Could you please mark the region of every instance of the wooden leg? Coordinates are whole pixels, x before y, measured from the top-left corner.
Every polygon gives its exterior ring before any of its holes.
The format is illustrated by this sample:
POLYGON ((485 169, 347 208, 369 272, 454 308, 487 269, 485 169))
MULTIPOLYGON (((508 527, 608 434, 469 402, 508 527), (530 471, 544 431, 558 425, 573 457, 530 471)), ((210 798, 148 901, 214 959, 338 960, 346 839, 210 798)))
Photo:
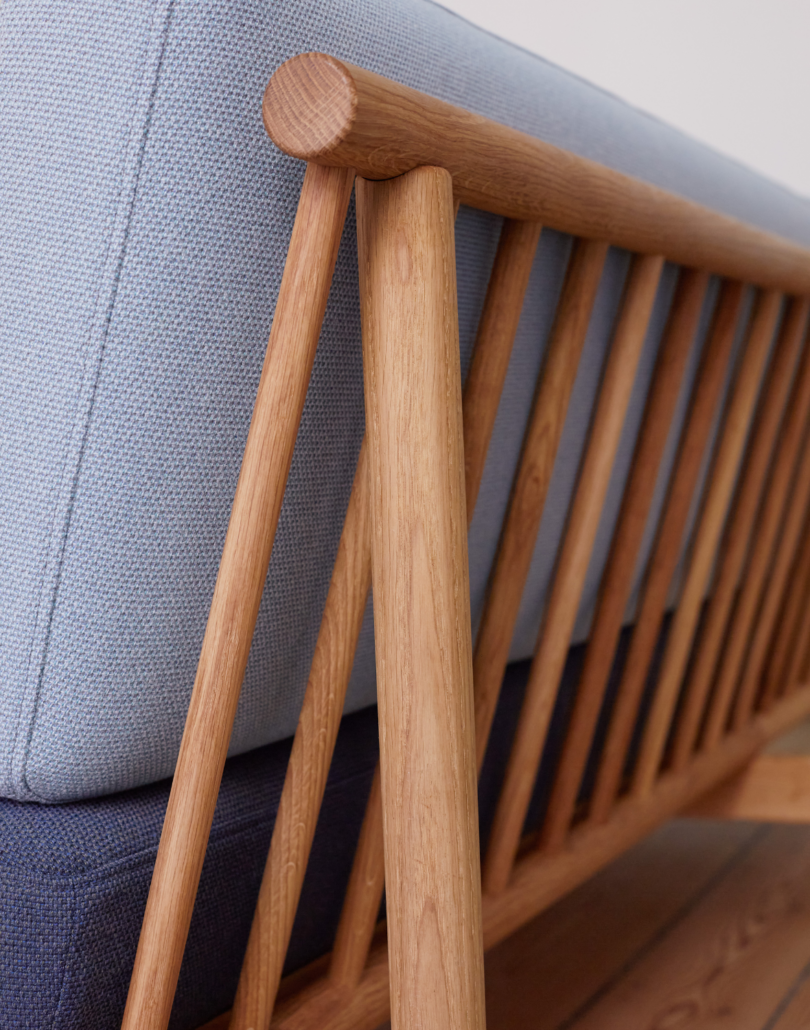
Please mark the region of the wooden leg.
POLYGON ((357 181, 358 234, 372 517, 372 574, 374 595, 393 1030, 458 1027, 480 1030, 484 1027, 483 964, 478 831, 473 728, 471 640, 451 176, 443 169, 423 167, 386 182, 357 181))
POLYGON ((241 687, 266 576, 276 528, 352 186, 351 172, 309 165, 305 177, 209 617, 144 918, 123 1023, 123 1030, 163 1030, 167 1027, 241 687))

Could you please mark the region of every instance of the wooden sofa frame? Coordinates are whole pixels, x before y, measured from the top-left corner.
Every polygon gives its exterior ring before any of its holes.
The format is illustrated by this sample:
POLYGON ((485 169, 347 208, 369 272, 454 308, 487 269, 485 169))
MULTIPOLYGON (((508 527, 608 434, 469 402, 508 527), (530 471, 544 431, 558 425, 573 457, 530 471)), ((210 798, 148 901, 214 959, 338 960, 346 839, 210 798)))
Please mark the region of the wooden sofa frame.
POLYGON ((149 896, 123 1024, 126 1030, 166 1030, 284 491, 351 191, 356 189, 367 435, 362 447, 233 1010, 208 1026, 236 1030, 373 1030, 390 1012, 394 1028, 484 1026, 482 949, 499 941, 653 829, 747 766, 769 739, 810 714, 807 668, 810 634, 810 343, 810 251, 329 56, 307 53, 284 64, 272 78, 263 101, 266 130, 281 149, 308 162, 149 896), (476 785, 594 298, 609 244, 633 254, 481 878, 476 785), (279 986, 372 578, 374 590, 381 754, 332 955, 279 986), (576 237, 538 385, 477 639, 471 639, 466 539, 541 225, 576 237), (573 711, 542 829, 522 840, 522 831, 664 260, 681 267, 608 560, 573 711), (711 274, 721 280, 590 804, 583 813, 576 803, 625 612, 636 556, 711 274), (461 203, 501 215, 504 222, 461 405, 453 214, 461 203), (633 775, 622 776, 714 418, 721 426, 633 775), (725 402, 723 391, 748 288, 756 294, 733 384, 725 402), (388 936, 376 925, 385 878, 388 936))

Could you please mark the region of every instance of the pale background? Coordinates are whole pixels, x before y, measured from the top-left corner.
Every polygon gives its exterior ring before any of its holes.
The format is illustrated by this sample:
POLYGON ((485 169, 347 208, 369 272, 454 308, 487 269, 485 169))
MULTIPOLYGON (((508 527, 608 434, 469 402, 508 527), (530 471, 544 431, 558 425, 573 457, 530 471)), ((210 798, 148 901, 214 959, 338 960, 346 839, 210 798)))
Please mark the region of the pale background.
POLYGON ((806 197, 810 197, 810 0, 440 0, 442 5, 498 35, 540 55, 606 89, 806 197))

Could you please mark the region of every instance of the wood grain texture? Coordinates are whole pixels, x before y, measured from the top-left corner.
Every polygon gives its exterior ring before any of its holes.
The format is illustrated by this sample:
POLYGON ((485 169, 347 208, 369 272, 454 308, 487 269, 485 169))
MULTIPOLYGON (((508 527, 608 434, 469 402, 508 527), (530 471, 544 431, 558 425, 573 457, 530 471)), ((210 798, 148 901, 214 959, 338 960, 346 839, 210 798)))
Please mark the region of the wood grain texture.
POLYGON ((693 817, 746 820, 762 822, 810 823, 810 755, 770 755, 759 756, 741 772, 706 795, 689 808, 688 814, 693 817))
POLYGON ((260 889, 232 1013, 230 1030, 258 1030, 269 1027, 326 785, 371 582, 371 551, 366 444, 362 446, 321 623, 273 831, 271 845, 260 889))
POLYGON ((759 703, 762 708, 768 708, 779 695, 788 689, 801 661, 802 649, 799 639, 802 623, 807 621, 810 609, 810 523, 804 527, 801 536, 801 543, 791 571, 783 603, 777 620, 773 637, 768 647, 762 681, 761 695, 759 703))
POLYGON ((493 824, 483 875, 484 890, 496 894, 507 884, 519 843, 564 665, 601 514, 663 266, 663 258, 644 256, 633 260, 606 365, 592 427, 532 664, 517 728, 493 824))
POLYGON ((309 166, 305 176, 216 584, 145 914, 123 1022, 124 1030, 163 1030, 167 1026, 240 691, 268 567, 274 536, 353 182, 352 171, 309 166))
POLYGON ((766 829, 717 884, 661 939, 653 943, 631 969, 572 1025, 571 1030, 669 1030, 718 1030, 723 1026, 739 1030, 771 1030, 774 1010, 803 972, 807 962, 810 925, 810 838, 802 828, 782 826, 766 829))
POLYGON ((352 167, 368 179, 388 179, 421 165, 442 166, 452 174, 456 196, 465 204, 511 218, 534 221, 577 236, 608 240, 635 253, 662 254, 677 263, 796 294, 810 293, 810 264, 807 251, 784 239, 774 237, 705 208, 482 117, 323 54, 303 54, 280 66, 268 85, 263 104, 264 124, 273 141, 288 154, 324 164, 352 167))
POLYGON ((729 522, 724 531, 719 561, 696 649, 692 658, 686 697, 677 727, 673 748, 672 763, 677 769, 684 766, 694 748, 734 599, 765 488, 779 429, 785 410, 807 324, 808 301, 792 301, 786 312, 764 390, 760 400, 751 440, 748 444, 729 522))
POLYGON ((522 453, 503 527, 474 651, 475 723, 477 766, 481 768, 506 666, 515 625, 540 525, 544 505, 586 334, 607 251, 606 244, 579 241, 571 257, 539 379, 531 417, 524 437, 522 453))
POLYGON ((700 747, 712 747, 720 738, 725 728, 766 582, 783 519, 790 502, 790 493, 801 451, 810 423, 810 347, 805 347, 792 391, 785 423, 781 431, 777 454, 752 542, 745 572, 727 634, 706 719, 700 747))
POLYGON ((706 273, 683 271, 672 304, 648 396, 614 537, 601 584, 582 674, 548 806, 543 833, 545 846, 551 849, 560 846, 569 827, 582 777, 591 747, 632 586, 637 557, 655 490, 659 467, 670 430, 688 358, 699 322, 708 280, 706 273))
POLYGON ((355 989, 360 981, 368 958, 381 904, 384 887, 384 850, 383 817, 380 771, 378 763, 373 780, 334 944, 328 979, 337 988, 355 989))
POLYGON ((420 168, 385 183, 357 182, 358 237, 365 388, 371 477, 372 555, 392 1018, 393 1029, 450 1026, 484 1028, 484 1013, 479 861, 463 444, 451 175, 441 168, 420 168))
MULTIPOLYGON (((808 566, 808 573, 805 585, 804 603, 792 647, 793 649, 787 669, 784 674, 782 687, 774 692, 775 697, 788 696, 803 682, 808 675, 808 658, 810 654, 810 560, 808 566)), ((806 533, 807 541, 810 545, 810 533, 806 533)), ((807 546, 806 551, 810 551, 810 546, 807 546)))
POLYGON ((680 556, 682 541, 708 438, 728 367, 740 313, 744 289, 741 284, 727 282, 722 285, 708 339, 705 343, 675 466, 669 485, 667 500, 646 574, 628 656, 624 667, 601 758, 590 809, 590 818, 596 822, 605 821, 616 798, 647 675, 661 628, 671 582, 680 556))
POLYGON ((790 507, 781 530, 779 541, 745 660, 733 713, 732 725, 738 729, 746 722, 755 706, 762 673, 772 635, 792 569, 803 531, 808 524, 808 505, 810 501, 810 446, 808 446, 805 455, 800 464, 793 490, 790 507))
POLYGON ((776 291, 760 294, 749 328, 747 342, 728 405, 699 520, 692 543, 688 571, 668 637, 652 706, 644 730, 631 788, 636 793, 648 793, 658 772, 700 614, 715 560, 717 548, 726 518, 774 334, 782 299, 776 291))
POLYGON ((463 417, 467 512, 471 515, 475 507, 486 457, 507 371, 532 266, 540 237, 541 227, 538 223, 507 221, 503 226, 479 324, 471 363, 464 390, 463 417))

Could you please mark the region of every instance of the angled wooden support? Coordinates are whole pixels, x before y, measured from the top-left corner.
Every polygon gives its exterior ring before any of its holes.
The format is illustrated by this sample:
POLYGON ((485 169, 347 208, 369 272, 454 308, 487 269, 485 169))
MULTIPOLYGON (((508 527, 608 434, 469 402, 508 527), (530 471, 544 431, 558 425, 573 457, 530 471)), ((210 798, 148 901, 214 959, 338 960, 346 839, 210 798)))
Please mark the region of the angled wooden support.
POLYGON ((285 487, 329 291, 352 186, 352 171, 309 166, 305 177, 250 428, 155 867, 123 1021, 123 1030, 163 1030, 167 1027, 240 692, 257 617, 285 487))
POLYGON ((484 1028, 480 877, 473 725, 471 639, 466 538, 466 517, 455 267, 452 179, 444 169, 424 167, 383 183, 357 180, 358 238, 372 517, 372 576, 374 593, 392 1020, 394 1030, 427 1027, 484 1028))
POLYGON ((692 817, 745 820, 765 822, 810 823, 810 755, 773 755, 765 754, 757 757, 744 769, 695 803, 683 814, 692 817))

